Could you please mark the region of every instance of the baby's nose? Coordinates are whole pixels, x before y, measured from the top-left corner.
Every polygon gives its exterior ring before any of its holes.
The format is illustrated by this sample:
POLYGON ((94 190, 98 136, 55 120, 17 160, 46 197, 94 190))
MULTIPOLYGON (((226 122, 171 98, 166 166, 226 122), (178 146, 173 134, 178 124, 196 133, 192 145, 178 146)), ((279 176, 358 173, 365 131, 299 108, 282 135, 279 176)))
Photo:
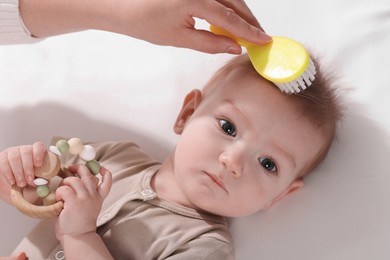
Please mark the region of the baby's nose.
POLYGON ((233 149, 226 150, 220 154, 219 158, 219 162, 224 166, 227 171, 231 173, 236 177, 240 177, 242 173, 243 169, 244 153, 241 149, 237 149, 231 148, 233 149))

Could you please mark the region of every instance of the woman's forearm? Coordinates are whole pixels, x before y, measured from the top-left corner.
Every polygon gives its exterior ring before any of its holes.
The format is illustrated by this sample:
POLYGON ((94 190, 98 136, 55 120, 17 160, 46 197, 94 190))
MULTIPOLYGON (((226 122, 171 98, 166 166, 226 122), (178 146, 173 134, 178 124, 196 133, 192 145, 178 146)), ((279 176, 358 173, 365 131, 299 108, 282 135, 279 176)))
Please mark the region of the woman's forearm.
POLYGON ((110 11, 115 1, 101 0, 86 0, 82 1, 76 0, 20 0, 19 7, 22 20, 33 36, 40 38, 78 31, 89 29, 99 29, 111 31, 114 26, 115 20, 114 12, 110 11))

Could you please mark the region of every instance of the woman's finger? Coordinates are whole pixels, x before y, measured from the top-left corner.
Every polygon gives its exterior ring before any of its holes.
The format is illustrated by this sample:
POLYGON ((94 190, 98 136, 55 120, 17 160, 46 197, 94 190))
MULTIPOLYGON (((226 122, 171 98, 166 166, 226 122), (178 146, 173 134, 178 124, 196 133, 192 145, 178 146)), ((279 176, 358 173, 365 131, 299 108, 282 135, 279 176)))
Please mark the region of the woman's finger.
POLYGON ((247 5, 244 0, 217 0, 218 2, 227 7, 232 9, 241 17, 249 23, 254 26, 263 30, 264 31, 260 24, 247 5))
POLYGON ((206 6, 204 6, 205 1, 191 1, 194 3, 192 7, 193 16, 204 19, 209 23, 216 26, 224 29, 229 32, 238 37, 254 43, 261 44, 269 43, 272 39, 261 29, 255 26, 250 24, 245 20, 231 8, 227 7, 220 3, 215 1, 208 1, 206 6), (199 4, 203 2, 203 5, 199 4))

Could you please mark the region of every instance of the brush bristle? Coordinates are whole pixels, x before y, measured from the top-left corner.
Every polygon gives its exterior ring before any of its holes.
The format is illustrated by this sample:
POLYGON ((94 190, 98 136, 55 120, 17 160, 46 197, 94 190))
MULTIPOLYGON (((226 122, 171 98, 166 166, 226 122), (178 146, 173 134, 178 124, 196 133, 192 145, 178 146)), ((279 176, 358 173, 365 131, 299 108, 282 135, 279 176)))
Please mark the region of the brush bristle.
POLYGON ((290 82, 284 83, 275 83, 276 86, 283 92, 290 94, 298 93, 304 90, 311 85, 315 78, 316 70, 316 69, 312 60, 310 59, 308 66, 301 76, 300 76, 296 79, 290 82))

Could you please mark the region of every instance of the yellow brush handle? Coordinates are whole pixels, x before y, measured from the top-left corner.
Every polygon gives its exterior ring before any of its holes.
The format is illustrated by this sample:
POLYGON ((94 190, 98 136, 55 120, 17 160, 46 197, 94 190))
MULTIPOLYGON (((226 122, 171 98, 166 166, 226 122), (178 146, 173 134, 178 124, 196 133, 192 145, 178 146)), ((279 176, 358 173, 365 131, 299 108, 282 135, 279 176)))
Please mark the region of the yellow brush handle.
POLYGON ((211 32, 215 33, 214 34, 228 37, 232 39, 240 45, 246 48, 254 44, 240 38, 236 36, 221 28, 211 25, 210 28, 211 32))
POLYGON ((308 66, 310 61, 310 56, 306 49, 299 43, 287 37, 275 36, 272 37, 273 41, 263 45, 256 45, 233 35, 225 30, 211 25, 210 30, 215 34, 225 36, 231 38, 239 44, 247 49, 251 62, 258 73, 265 78, 275 83, 284 83, 293 81, 300 77, 304 73, 308 66))

